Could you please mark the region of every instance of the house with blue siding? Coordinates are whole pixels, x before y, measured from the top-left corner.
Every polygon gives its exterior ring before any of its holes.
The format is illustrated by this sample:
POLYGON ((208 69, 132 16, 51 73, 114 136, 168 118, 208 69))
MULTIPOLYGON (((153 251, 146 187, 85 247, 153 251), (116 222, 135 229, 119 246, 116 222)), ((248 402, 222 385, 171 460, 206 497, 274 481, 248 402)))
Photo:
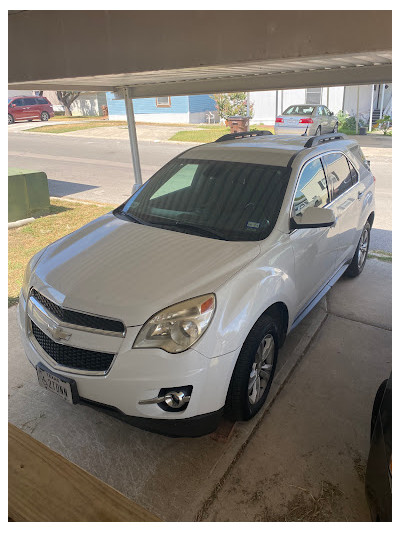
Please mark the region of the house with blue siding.
MULTIPOLYGON (((201 95, 172 96, 153 98, 147 98, 133 99, 133 103, 136 121, 141 122, 176 123, 210 123, 218 122, 219 120, 215 102, 210 95, 205 94, 201 95)), ((110 120, 127 120, 124 100, 115 100, 113 92, 107 92, 106 96, 107 100, 108 110, 110 120)))

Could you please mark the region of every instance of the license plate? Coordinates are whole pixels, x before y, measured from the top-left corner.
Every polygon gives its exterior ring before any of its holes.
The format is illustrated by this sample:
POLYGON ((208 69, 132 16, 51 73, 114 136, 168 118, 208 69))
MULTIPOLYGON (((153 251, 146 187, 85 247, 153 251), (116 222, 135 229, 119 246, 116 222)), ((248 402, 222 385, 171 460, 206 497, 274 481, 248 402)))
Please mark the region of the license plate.
POLYGON ((55 374, 39 363, 36 368, 39 385, 48 390, 56 394, 71 404, 77 403, 78 395, 75 381, 55 374))

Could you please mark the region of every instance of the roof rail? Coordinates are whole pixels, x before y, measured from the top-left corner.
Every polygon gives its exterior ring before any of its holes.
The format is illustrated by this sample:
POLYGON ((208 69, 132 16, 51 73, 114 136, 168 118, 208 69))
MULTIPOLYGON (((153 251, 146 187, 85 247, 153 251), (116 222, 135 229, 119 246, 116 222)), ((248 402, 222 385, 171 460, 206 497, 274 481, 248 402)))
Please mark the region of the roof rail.
POLYGON ((336 134, 328 134, 316 136, 313 136, 308 139, 304 145, 304 148, 310 148, 323 143, 338 140, 343 140, 347 138, 346 135, 338 133, 334 133, 336 134))
POLYGON ((271 131, 267 130, 252 130, 254 131, 238 132, 234 133, 226 134, 217 139, 215 142, 221 142, 225 141, 245 138, 250 137, 262 136, 267 135, 273 135, 271 131))

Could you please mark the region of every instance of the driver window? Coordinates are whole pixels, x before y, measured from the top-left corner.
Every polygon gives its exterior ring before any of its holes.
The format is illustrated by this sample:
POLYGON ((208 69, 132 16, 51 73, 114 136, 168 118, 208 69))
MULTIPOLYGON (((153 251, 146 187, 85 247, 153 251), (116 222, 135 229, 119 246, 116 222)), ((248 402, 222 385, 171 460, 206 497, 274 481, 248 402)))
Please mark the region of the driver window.
POLYGON ((301 215, 307 207, 325 207, 329 202, 329 197, 326 178, 321 160, 318 158, 306 164, 302 171, 295 195, 292 215, 301 215))

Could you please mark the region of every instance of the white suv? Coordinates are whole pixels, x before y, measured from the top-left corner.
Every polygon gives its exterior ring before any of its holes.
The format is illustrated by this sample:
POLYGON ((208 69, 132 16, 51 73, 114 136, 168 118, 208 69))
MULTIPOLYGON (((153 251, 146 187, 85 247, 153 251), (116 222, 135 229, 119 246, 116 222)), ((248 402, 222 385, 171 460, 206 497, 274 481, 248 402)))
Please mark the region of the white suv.
POLYGON ((165 165, 123 205, 45 248, 29 261, 20 297, 19 318, 25 352, 36 369, 40 384, 72 402, 87 402, 104 408, 142 428, 172 435, 200 435, 215 430, 222 413, 234 420, 249 420, 264 404, 274 375, 278 354, 286 336, 314 306, 344 272, 353 277, 362 271, 366 260, 374 214, 374 178, 358 144, 338 133, 316 137, 273 136, 265 132, 226 135, 216 142, 189 149, 165 165))

